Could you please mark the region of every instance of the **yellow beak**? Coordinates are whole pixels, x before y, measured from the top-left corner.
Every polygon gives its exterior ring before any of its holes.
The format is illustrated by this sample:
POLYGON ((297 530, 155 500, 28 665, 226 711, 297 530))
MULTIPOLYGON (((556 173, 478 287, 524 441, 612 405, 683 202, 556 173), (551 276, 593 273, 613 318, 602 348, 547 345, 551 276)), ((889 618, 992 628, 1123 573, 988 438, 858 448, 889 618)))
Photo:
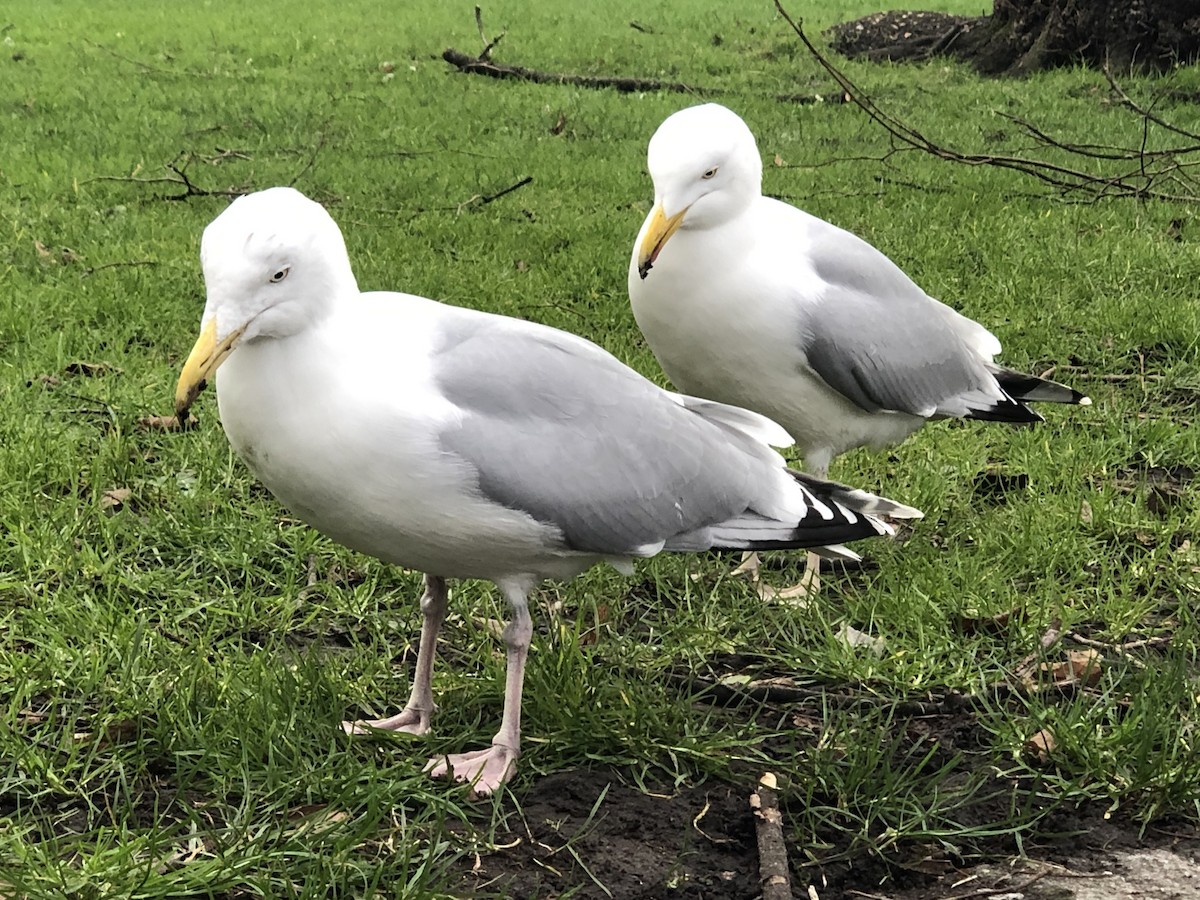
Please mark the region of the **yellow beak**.
POLYGON ((232 351, 245 328, 237 329, 217 345, 216 338, 216 317, 210 319, 203 329, 183 367, 175 395, 176 414, 181 422, 185 419, 189 409, 205 386, 207 381, 232 351))
POLYGON ((668 219, 664 213, 661 205, 656 205, 652 213, 650 222, 639 249, 638 262, 638 271, 640 278, 644 280, 665 244, 680 226, 687 211, 686 208, 668 219))

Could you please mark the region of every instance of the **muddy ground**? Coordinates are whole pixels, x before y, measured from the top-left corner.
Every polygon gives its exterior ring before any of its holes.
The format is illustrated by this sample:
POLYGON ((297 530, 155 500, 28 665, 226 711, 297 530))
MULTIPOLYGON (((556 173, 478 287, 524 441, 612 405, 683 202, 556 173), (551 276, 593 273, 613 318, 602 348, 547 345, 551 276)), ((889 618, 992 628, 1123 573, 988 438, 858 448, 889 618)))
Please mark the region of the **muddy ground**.
MULTIPOLYGON (((521 813, 511 812, 494 837, 499 849, 464 864, 459 890, 463 896, 603 900, 753 900, 763 895, 759 882, 759 850, 750 802, 757 776, 749 772, 737 783, 712 782, 677 790, 663 785, 647 793, 633 786, 629 772, 598 768, 548 776, 524 790, 521 813)), ((794 898, 821 898, 1001 900, 1190 900, 1200 896, 1200 833, 1190 825, 1164 819, 1148 829, 1101 804, 1054 809, 1019 846, 1011 837, 980 838, 957 857, 932 844, 900 843, 885 858, 851 848, 845 836, 833 833, 808 836, 816 852, 806 853, 805 838, 788 830, 788 820, 800 820, 784 799, 783 813, 794 898)), ((934 736, 948 753, 978 748, 984 739, 968 708, 899 721, 898 745, 934 736)), ((979 824, 1003 819, 1008 809, 982 802, 965 813, 979 824)))
MULTIPOLYGON (((524 800, 523 817, 511 816, 509 833, 497 833, 497 844, 510 846, 480 857, 462 874, 462 895, 525 898, 571 897, 592 900, 752 900, 762 896, 754 819, 748 801, 754 786, 714 783, 651 797, 624 783, 618 771, 581 771, 551 776, 531 786, 524 800)), ((1135 823, 1105 819, 1103 806, 1062 812, 1054 822, 1064 836, 1026 842, 1024 859, 1009 841, 997 841, 992 862, 978 863, 930 858, 929 847, 911 846, 886 861, 870 858, 819 865, 798 865, 804 849, 789 840, 793 898, 888 898, 892 900, 995 898, 1002 900, 1100 900, 1138 897, 1142 900, 1192 900, 1200 895, 1200 839, 1194 830, 1165 823, 1142 834, 1135 823)))

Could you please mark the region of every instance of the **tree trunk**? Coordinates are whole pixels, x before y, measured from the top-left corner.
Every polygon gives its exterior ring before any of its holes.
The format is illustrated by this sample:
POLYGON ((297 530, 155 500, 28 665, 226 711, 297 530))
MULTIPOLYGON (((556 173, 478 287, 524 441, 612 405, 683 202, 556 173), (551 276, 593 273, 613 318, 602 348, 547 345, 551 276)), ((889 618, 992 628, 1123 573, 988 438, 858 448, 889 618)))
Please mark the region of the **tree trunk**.
POLYGON ((987 74, 1023 75, 1037 70, 1082 62, 1097 67, 1108 65, 1117 73, 1132 70, 1159 71, 1200 58, 1200 3, 1195 0, 994 0, 993 15, 981 18, 955 17, 924 13, 885 13, 835 27, 832 31, 835 48, 847 54, 877 59, 922 59, 938 53, 966 58, 987 74), (942 25, 932 34, 930 30, 939 20, 942 25))

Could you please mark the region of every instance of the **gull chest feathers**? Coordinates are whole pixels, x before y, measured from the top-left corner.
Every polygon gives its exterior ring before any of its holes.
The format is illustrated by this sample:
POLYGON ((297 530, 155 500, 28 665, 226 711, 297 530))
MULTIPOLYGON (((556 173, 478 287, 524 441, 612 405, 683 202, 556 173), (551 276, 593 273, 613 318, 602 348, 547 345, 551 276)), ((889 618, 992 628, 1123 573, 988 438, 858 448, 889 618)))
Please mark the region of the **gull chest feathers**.
POLYGON ((491 525, 506 544, 526 532, 540 548, 543 529, 524 517, 478 500, 469 489, 474 473, 440 446, 440 434, 455 425, 456 411, 438 394, 431 375, 429 324, 420 315, 425 301, 400 297, 362 295, 353 314, 341 313, 333 324, 282 338, 242 343, 217 373, 217 395, 222 423, 233 448, 263 484, 301 519, 339 542, 397 564, 454 576, 465 570, 482 577, 506 574, 510 565, 490 559, 489 544, 476 542, 481 525, 491 525), (385 323, 404 312, 403 327, 387 328, 385 323), (478 553, 463 555, 461 547, 475 543, 478 553))
POLYGON ((864 411, 812 373, 804 341, 823 296, 810 259, 804 252, 805 223, 788 215, 797 211, 769 198, 760 197, 740 216, 706 229, 680 227, 661 250, 645 278, 639 276, 639 251, 653 225, 653 212, 645 221, 630 264, 629 291, 634 316, 662 367, 681 391, 758 411, 785 426, 806 458, 830 446, 838 453, 860 444, 864 430, 879 434, 879 444, 899 440, 918 428, 922 420, 912 416, 864 411))

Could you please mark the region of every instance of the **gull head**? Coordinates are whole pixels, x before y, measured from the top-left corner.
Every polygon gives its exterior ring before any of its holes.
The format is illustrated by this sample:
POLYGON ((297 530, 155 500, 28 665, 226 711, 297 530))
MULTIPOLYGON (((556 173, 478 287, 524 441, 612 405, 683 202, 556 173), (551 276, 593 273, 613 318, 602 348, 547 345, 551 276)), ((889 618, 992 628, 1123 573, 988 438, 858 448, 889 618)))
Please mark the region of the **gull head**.
POLYGON ((326 315, 339 296, 358 292, 340 229, 323 207, 291 187, 277 187, 244 196, 234 201, 205 229, 201 244, 201 261, 207 296, 200 335, 183 368, 175 398, 176 412, 181 421, 208 379, 241 342, 293 335, 326 315))
POLYGON ((648 149, 648 168, 654 184, 655 204, 639 236, 636 247, 638 274, 644 280, 668 240, 679 228, 702 229, 716 227, 736 217, 761 194, 762 163, 753 134, 737 114, 720 104, 709 103, 680 110, 667 118, 651 138, 648 149))

